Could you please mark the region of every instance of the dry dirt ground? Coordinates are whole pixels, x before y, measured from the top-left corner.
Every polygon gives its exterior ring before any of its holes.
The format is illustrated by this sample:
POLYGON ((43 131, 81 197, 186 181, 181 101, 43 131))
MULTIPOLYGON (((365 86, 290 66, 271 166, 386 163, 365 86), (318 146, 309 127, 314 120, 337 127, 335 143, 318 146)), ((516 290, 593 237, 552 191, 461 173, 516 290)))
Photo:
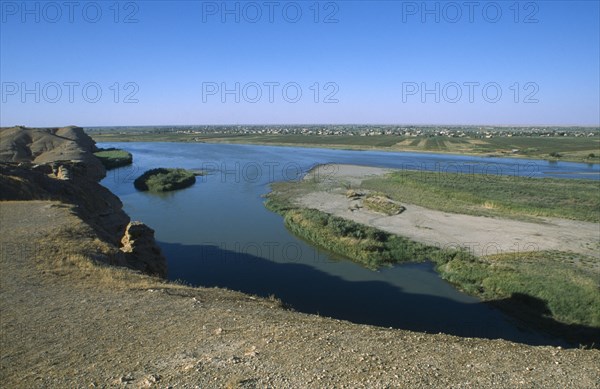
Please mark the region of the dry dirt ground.
POLYGON ((454 387, 458 388, 507 387, 600 387, 600 351, 528 346, 501 340, 483 340, 379 328, 287 311, 278 302, 220 289, 193 288, 168 283, 124 269, 93 266, 90 259, 105 248, 86 224, 73 214, 69 206, 45 201, 0 202, 0 351, 0 385, 6 388, 65 387, 282 388, 385 388, 454 387))
POLYGON ((556 218, 539 218, 539 222, 527 222, 507 219, 456 214, 433 210, 410 204, 403 204, 407 209, 399 215, 388 216, 363 208, 350 211, 350 207, 357 201, 348 199, 343 184, 348 183, 357 188, 364 179, 389 173, 390 169, 349 165, 329 165, 321 170, 315 169, 305 179, 321 183, 314 190, 295 200, 298 204, 304 207, 313 208, 387 231, 423 243, 444 247, 466 247, 479 256, 501 253, 546 250, 570 251, 600 258, 600 225, 596 223, 568 220, 556 218))

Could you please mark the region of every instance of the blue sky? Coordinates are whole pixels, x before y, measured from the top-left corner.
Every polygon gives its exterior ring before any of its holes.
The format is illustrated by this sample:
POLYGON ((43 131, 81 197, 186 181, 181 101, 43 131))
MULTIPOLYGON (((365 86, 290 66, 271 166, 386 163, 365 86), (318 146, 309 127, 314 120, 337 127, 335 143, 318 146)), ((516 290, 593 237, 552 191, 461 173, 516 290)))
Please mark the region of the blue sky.
POLYGON ((468 2, 352 1, 258 1, 254 2, 150 1, 78 1, 69 6, 64 2, 39 2, 1 1, 0 70, 2 90, 0 125, 59 126, 74 124, 83 126, 197 124, 389 124, 600 125, 600 9, 598 1, 480 1, 468 2))

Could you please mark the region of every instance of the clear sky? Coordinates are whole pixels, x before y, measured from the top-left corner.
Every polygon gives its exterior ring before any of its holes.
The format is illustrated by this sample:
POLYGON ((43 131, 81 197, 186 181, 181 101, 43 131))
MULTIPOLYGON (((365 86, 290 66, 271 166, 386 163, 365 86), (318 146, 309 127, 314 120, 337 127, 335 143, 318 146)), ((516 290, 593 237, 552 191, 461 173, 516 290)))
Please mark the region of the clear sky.
POLYGON ((205 124, 448 124, 530 125, 600 125, 600 14, 598 1, 459 1, 455 2, 367 1, 258 1, 254 2, 190 1, 83 1, 27 2, 2 0, 1 5, 1 44, 0 77, 2 85, 1 125, 62 126, 205 124))

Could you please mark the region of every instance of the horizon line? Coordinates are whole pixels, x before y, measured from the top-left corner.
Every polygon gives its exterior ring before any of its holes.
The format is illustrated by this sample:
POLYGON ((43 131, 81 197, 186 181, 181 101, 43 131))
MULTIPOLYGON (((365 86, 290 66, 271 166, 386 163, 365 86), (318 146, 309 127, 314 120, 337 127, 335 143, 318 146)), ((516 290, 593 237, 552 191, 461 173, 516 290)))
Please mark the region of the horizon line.
POLYGON ((71 126, 85 128, 95 128, 136 127, 140 128, 145 127, 198 127, 202 126, 207 127, 258 127, 291 126, 295 127, 306 126, 343 126, 356 127, 363 126, 367 127, 382 126, 391 127, 389 126, 412 127, 457 127, 461 128, 470 127, 491 127, 495 128, 512 127, 522 128, 541 127, 546 127, 569 128, 575 127, 586 128, 600 128, 600 124, 596 125, 582 124, 427 124, 405 123, 273 123, 265 124, 247 123, 241 124, 237 123, 217 124, 141 124, 125 125, 121 124, 109 125, 80 125, 70 124, 66 125, 34 126, 19 124, 8 126, 0 126, 3 129, 18 127, 33 128, 63 128, 71 126))

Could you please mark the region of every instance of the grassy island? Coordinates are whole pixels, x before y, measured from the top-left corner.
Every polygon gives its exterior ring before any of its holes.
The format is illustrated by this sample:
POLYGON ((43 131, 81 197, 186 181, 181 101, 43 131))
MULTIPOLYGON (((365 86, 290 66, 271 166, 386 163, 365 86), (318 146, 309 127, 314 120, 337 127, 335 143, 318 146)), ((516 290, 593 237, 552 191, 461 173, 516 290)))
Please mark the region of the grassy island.
POLYGON ((131 153, 120 149, 110 148, 108 149, 102 149, 94 154, 101 162, 105 168, 108 170, 128 165, 132 163, 133 159, 131 153))
POLYGON ((196 181, 196 173, 184 169, 176 168, 157 168, 149 170, 144 173, 134 181, 135 188, 141 191, 160 192, 172 191, 185 188, 193 185, 196 181))

